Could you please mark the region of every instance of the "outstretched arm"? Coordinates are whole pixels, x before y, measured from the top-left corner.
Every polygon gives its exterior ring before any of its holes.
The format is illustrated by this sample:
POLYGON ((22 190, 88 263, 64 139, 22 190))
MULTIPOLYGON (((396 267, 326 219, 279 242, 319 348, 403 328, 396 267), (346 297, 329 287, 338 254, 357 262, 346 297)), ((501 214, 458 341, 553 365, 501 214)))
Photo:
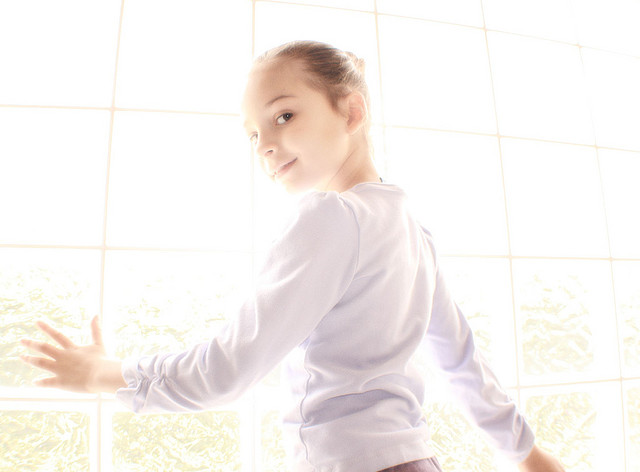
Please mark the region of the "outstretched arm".
POLYGON ((127 386, 121 374, 121 362, 107 358, 102 337, 102 333, 97 315, 91 321, 92 344, 80 346, 76 345, 67 337, 44 322, 36 322, 37 327, 44 332, 61 347, 57 347, 48 343, 31 340, 21 340, 22 344, 32 350, 38 352, 47 357, 29 356, 21 356, 22 360, 31 365, 51 372, 53 376, 36 381, 35 384, 42 387, 49 387, 84 393, 113 393, 120 388, 127 386))

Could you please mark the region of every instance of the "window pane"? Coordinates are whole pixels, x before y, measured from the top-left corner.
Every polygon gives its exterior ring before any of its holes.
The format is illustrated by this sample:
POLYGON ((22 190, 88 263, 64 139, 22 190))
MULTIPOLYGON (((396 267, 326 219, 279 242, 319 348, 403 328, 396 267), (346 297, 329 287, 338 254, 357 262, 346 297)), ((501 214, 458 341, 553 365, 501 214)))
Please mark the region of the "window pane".
MULTIPOLYGON (((365 11, 373 11, 374 7, 374 0, 294 0, 287 3, 332 7, 344 9, 351 9, 365 11)), ((289 19, 293 19, 296 15, 289 15, 289 19)))
POLYGON ((625 403, 625 413, 627 437, 626 443, 627 447, 627 470, 634 472, 640 470, 640 382, 635 381, 633 382, 624 383, 625 403))
POLYGON ((424 0, 420 1, 410 0, 377 0, 377 9, 378 13, 387 14, 393 14, 403 16, 441 21, 466 25, 483 27, 482 6, 480 0, 454 0, 442 1, 424 0))
POLYGON ((449 403, 437 402, 432 402, 424 409, 429 425, 431 437, 431 444, 443 469, 448 472, 493 472, 497 470, 494 452, 486 443, 480 435, 480 431, 476 428, 471 426, 462 414, 449 403))
POLYGON ((621 421, 620 392, 618 382, 586 386, 561 388, 557 387, 523 392, 525 413, 536 435, 536 443, 560 459, 567 470, 601 471, 606 470, 624 470, 622 427, 621 421))
POLYGON ((507 202, 513 254, 529 256, 566 256, 609 257, 603 201, 596 157, 594 148, 531 141, 503 139, 502 144, 507 202))
POLYGON ((0 219, 2 226, 0 233, 0 242, 16 244, 51 244, 80 245, 101 244, 104 214, 105 174, 108 149, 109 123, 109 113, 100 111, 0 108, 0 219))
POLYGON ((22 363, 18 356, 28 351, 18 343, 21 338, 30 338, 45 341, 49 338, 35 327, 35 320, 44 320, 78 342, 86 340, 88 329, 86 321, 99 313, 99 282, 100 256, 98 251, 78 250, 14 249, 1 248, 0 256, 0 386, 11 387, 29 387, 34 379, 50 375, 22 363))
POLYGON ((620 321, 619 328, 622 346, 623 376, 640 376, 640 283, 640 262, 613 262, 613 273, 618 316, 620 321))
POLYGON ((513 385, 517 384, 515 335, 513 323, 513 309, 511 291, 511 283, 508 259, 452 258, 448 257, 439 259, 457 304, 459 305, 473 330, 476 343, 503 386, 513 385))
POLYGON ((484 0, 482 4, 487 28, 491 29, 566 42, 576 42, 574 19, 569 0, 484 0))
POLYGON ((582 48, 582 54, 586 78, 588 84, 596 136, 596 141, 599 146, 636 150, 640 150, 640 87, 640 58, 636 58, 582 48))
POLYGON ((251 1, 221 2, 194 0, 177 3, 142 0, 125 4, 120 45, 116 97, 116 103, 118 107, 171 110, 183 110, 238 113, 244 78, 248 69, 251 55, 251 1))
POLYGON ((548 382, 566 382, 607 378, 618 373, 618 354, 610 266, 606 261, 513 260, 516 315, 520 340, 521 366, 520 380, 525 384, 536 384, 548 382))
POLYGON ((13 410, 15 411, 0 411, 0 470, 9 471, 48 470, 76 472, 84 472, 89 470, 89 416, 79 412, 13 410))
POLYGON ((407 191, 411 204, 422 223, 435 235, 437 249, 443 254, 508 254, 506 222, 497 140, 492 137, 389 128, 387 132, 387 151, 389 156, 388 173, 389 181, 397 183, 407 191))
POLYGON ((572 8, 576 17, 576 24, 580 45, 620 52, 640 57, 640 31, 638 27, 638 18, 640 18, 640 6, 636 0, 572 0, 572 8))
POLYGON ((509 34, 489 32, 488 36, 499 128, 501 135, 537 138, 549 140, 576 143, 593 144, 594 140, 579 51, 577 47, 550 41, 538 40, 509 34))
POLYGON ((640 153, 624 152, 600 149, 598 153, 600 158, 600 167, 602 175, 604 199, 606 206, 609 234, 611 245, 611 252, 614 257, 625 258, 640 258, 640 219, 636 216, 640 214, 640 187, 637 182, 640 175, 640 153))
POLYGON ((237 119, 198 115, 122 112, 116 114, 111 165, 109 200, 108 245, 151 247, 225 249, 248 249, 250 245, 250 174, 246 142, 237 119))
POLYGON ((26 0, 20 1, 0 2, 0 62, 3 71, 0 75, 0 103, 25 105, 110 106, 112 100, 118 28, 121 2, 86 2, 82 0, 64 0, 53 2, 45 0, 26 0))
POLYGON ((420 127, 495 133, 495 118, 485 37, 481 30, 417 20, 383 16, 378 19, 385 121, 391 125, 420 127), (407 55, 399 52, 407 50, 407 38, 411 38, 411 45, 420 45, 411 51, 411 60, 407 62, 407 55))
POLYGON ((196 343, 209 340, 228 318, 232 317, 250 283, 250 256, 245 254, 228 255, 140 252, 125 251, 107 253, 105 280, 105 323, 110 325, 115 338, 112 342, 117 356, 122 357, 182 350, 196 343))
POLYGON ((262 438, 261 442, 262 448, 262 472, 278 472, 287 470, 287 464, 283 442, 280 415, 278 411, 271 411, 262 416, 261 430, 262 438))
POLYGON ((270 2, 257 2, 255 9, 256 20, 255 31, 255 51, 259 53, 288 41, 308 39, 323 41, 342 49, 354 52, 366 62, 365 73, 368 86, 370 90, 373 121, 380 121, 378 57, 374 14, 356 12, 352 11, 279 4, 270 2))
POLYGON ((138 415, 123 412, 112 415, 113 437, 112 460, 114 469, 123 472, 140 472, 169 470, 186 471, 214 470, 219 471, 241 471, 239 419, 235 412, 205 412, 196 414, 150 415, 138 415))

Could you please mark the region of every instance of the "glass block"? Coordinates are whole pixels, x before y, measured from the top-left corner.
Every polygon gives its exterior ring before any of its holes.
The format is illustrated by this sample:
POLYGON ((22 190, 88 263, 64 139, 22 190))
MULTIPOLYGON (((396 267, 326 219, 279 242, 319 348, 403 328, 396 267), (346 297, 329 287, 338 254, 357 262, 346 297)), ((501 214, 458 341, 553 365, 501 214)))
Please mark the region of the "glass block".
POLYGON ((365 74, 371 97, 371 115, 374 121, 380 121, 380 113, 381 109, 379 95, 380 88, 375 19, 373 13, 364 13, 346 10, 301 6, 268 2, 257 2, 255 9, 255 50, 257 55, 268 49, 293 40, 312 40, 325 42, 343 50, 350 51, 366 61, 365 74))
POLYGON ((500 135, 533 138, 583 144, 594 144, 594 138, 581 60, 578 47, 560 43, 495 32, 488 32, 488 42, 500 135))
POLYGON ((595 150, 589 147, 521 140, 504 139, 501 140, 512 250, 513 255, 534 256, 584 257, 608 257, 609 253, 603 200, 595 150))
POLYGON ((487 29, 519 34, 558 41, 576 43, 576 38, 573 13, 571 7, 570 0, 484 0, 482 3, 487 29))
POLYGON ((388 128, 387 133, 388 181, 400 185, 407 193, 416 215, 424 226, 434 234, 437 249, 442 254, 481 254, 504 255, 508 253, 505 210, 497 138, 456 133, 443 133, 426 131, 388 128))
POLYGON ((636 472, 640 471, 640 381, 623 382, 624 392, 626 433, 627 471, 632 472, 636 472))
POLYGON ((603 147, 611 147, 632 150, 640 150, 640 93, 640 89, 637 84, 640 83, 640 58, 611 53, 583 48, 582 52, 585 74, 589 92, 597 144, 603 147))
POLYGON ((107 240, 109 245, 146 247, 245 250, 250 249, 250 180, 248 143, 236 118, 199 115, 126 112, 118 112, 115 117, 110 179, 108 230, 107 240))
POLYGON ((604 199, 606 207, 612 256, 620 258, 640 258, 640 221, 637 217, 640 212, 640 186, 638 186, 638 176, 640 176, 640 153, 636 153, 599 149, 598 151, 602 178, 604 199))
POLYGON ((261 423, 262 469, 259 469, 263 472, 279 472, 287 469, 287 462, 285 450, 283 443, 283 436, 279 411, 269 411, 263 415, 261 423))
POLYGON ((108 150, 109 126, 109 113, 104 111, 0 108, 0 219, 2 226, 0 233, 0 242, 12 244, 40 244, 93 245, 101 243, 104 216, 105 174, 108 150))
POLYGON ((478 429, 471 426, 464 416, 460 413, 458 409, 449 403, 443 402, 434 402, 424 408, 429 426, 431 437, 431 444, 443 470, 450 472, 497 472, 497 467, 495 453, 487 444, 478 429))
POLYGON ((576 20, 576 28, 580 45, 596 48, 604 49, 640 57, 640 31, 638 27, 638 18, 640 18, 640 6, 636 0, 611 0, 607 1, 597 0, 571 0, 572 7, 576 20))
POLYGON ((482 3, 478 0, 455 0, 451 1, 429 0, 416 1, 414 0, 377 0, 376 3, 378 13, 440 21, 465 25, 483 27, 482 3))
POLYGON ((516 365, 516 350, 510 273, 508 259, 460 258, 445 257, 440 259, 441 266, 454 298, 467 319, 473 331, 476 344, 504 387, 517 384, 516 365))
POLYGON ((619 368, 615 317, 610 266, 608 261, 560 260, 537 260, 515 259, 513 263, 514 291, 521 366, 520 380, 523 385, 557 382, 571 382, 615 377, 619 377, 619 368))
POLYGON ((496 133, 496 124, 485 36, 483 30, 397 17, 382 16, 378 18, 379 30, 384 120, 390 125, 469 131, 484 133, 496 133), (405 52, 411 47, 410 61, 405 52), (407 44, 407 38, 411 38, 411 43, 407 44))
POLYGON ((2 69, 0 76, 0 104, 38 105, 91 106, 109 107, 112 101, 121 3, 116 1, 93 3, 76 0, 62 0, 54 3, 46 0, 32 0, 16 2, 0 2, 0 44, 7 46, 0 48, 0 62, 2 69))
POLYGON ((251 281, 251 262, 249 254, 202 254, 111 251, 107 253, 105 275, 105 326, 109 326, 110 335, 115 337, 112 341, 117 357, 157 353, 161 351, 180 351, 196 343, 209 340, 235 312, 243 301, 251 281))
POLYGON ((522 392, 523 402, 526 416, 536 436, 536 444, 559 459, 567 470, 585 471, 624 470, 624 461, 620 398, 620 387, 618 382, 569 387, 551 387, 543 389, 527 390, 522 392))
POLYGON ((212 411, 194 414, 174 414, 136 415, 132 413, 118 412, 112 415, 112 462, 114 470, 122 472, 139 472, 172 470, 189 471, 215 470, 222 471, 241 471, 240 438, 240 425, 238 414, 234 412, 212 411))
POLYGON ((116 96, 117 107, 170 110, 200 111, 222 113, 238 113, 244 80, 251 61, 251 2, 245 1, 219 3, 205 0, 190 0, 179 5, 168 2, 158 2, 150 0, 142 0, 125 4, 120 42, 116 96))
POLYGON ((89 470, 89 440, 90 432, 88 415, 78 412, 48 411, 6 410, 0 412, 0 471, 57 471, 84 472, 89 470))
POLYGON ((613 265, 613 277, 619 323, 618 327, 622 352, 622 370, 624 376, 640 376, 640 286, 638 282, 640 278, 640 262, 621 262, 615 261, 613 265))
POLYGON ((99 251, 51 249, 17 249, 1 248, 0 256, 0 387, 29 387, 36 378, 48 377, 49 373, 28 366, 17 357, 28 352, 18 341, 24 338, 37 339, 43 341, 50 339, 35 326, 35 321, 42 320, 59 329, 76 342, 87 342, 89 335, 88 320, 99 313, 99 282, 100 256, 99 251))

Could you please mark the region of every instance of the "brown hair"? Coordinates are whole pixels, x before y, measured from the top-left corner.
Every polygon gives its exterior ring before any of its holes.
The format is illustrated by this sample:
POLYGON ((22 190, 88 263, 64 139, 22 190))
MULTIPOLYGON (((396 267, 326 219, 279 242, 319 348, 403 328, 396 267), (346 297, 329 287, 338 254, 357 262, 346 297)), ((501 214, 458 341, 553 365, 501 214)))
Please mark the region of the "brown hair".
POLYGON ((364 97, 368 112, 366 122, 366 129, 370 127, 370 97, 368 87, 365 80, 365 63, 363 59, 359 58, 351 52, 343 51, 325 43, 313 41, 292 41, 267 51, 255 59, 256 64, 284 58, 301 60, 306 70, 310 75, 309 80, 311 86, 325 93, 334 109, 337 109, 339 99, 354 91, 361 93, 364 97))

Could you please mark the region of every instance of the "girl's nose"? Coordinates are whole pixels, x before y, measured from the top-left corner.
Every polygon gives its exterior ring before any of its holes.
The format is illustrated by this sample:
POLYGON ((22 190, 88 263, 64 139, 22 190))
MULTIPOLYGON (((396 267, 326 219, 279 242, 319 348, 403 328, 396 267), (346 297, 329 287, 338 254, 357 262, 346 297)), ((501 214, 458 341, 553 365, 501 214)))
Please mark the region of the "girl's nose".
POLYGON ((256 155, 260 157, 265 158, 271 157, 274 152, 276 147, 272 140, 268 139, 268 137, 263 138, 259 136, 258 141, 256 148, 256 155))

